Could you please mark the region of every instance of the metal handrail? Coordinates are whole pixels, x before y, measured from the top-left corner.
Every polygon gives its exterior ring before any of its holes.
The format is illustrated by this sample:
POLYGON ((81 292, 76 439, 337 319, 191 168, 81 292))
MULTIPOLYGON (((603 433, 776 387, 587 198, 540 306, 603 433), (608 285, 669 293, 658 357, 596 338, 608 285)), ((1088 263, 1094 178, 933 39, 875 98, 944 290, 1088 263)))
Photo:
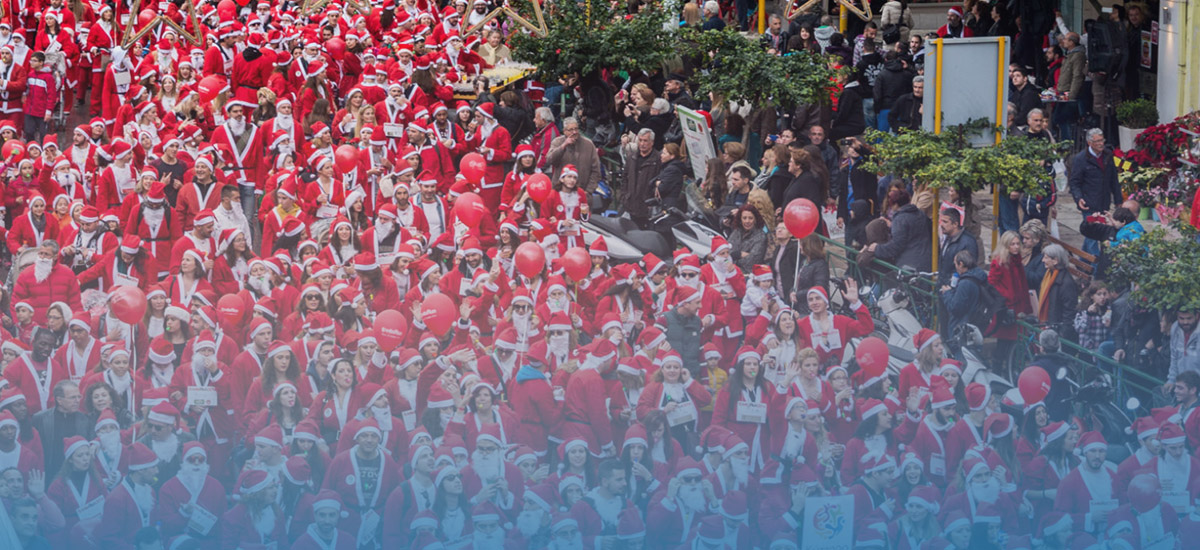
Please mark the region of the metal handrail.
MULTIPOLYGON (((1112 376, 1119 395, 1126 396, 1129 390, 1152 393, 1166 381, 1094 351, 1082 347, 1075 342, 1063 339, 1061 343, 1063 355, 1082 368, 1099 368, 1112 376)), ((873 275, 896 282, 912 293, 918 293, 932 300, 941 300, 940 296, 934 289, 935 281, 926 279, 922 282, 929 284, 927 288, 907 284, 900 268, 878 259, 874 259, 871 264, 871 271, 873 275)), ((855 259, 858 252, 842 243, 822 236, 822 241, 826 244, 826 257, 842 259, 846 265, 846 273, 861 278, 861 270, 855 259)), ((1035 335, 1042 329, 1019 319, 1018 323, 1022 336, 1021 341, 1026 342, 1031 340, 1030 335, 1035 335)))

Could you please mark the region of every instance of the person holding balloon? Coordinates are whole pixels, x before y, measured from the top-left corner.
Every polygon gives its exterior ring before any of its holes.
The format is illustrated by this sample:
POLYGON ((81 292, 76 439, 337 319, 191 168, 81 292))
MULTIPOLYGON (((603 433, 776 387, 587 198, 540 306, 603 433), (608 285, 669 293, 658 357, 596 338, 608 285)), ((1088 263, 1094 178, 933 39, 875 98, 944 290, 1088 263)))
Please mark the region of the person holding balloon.
POLYGON ((574 165, 569 164, 564 166, 552 193, 542 202, 540 210, 541 216, 550 220, 568 248, 584 245, 580 224, 588 219, 590 211, 587 201, 587 194, 582 188, 578 187, 579 174, 574 165))
POLYGON ((527 200, 531 198, 531 191, 526 187, 534 176, 540 176, 539 181, 544 177, 548 185, 549 179, 537 172, 534 161, 534 152, 531 146, 524 144, 517 146, 514 157, 515 161, 512 171, 506 176, 501 194, 500 213, 514 212, 523 214, 527 206, 527 200))

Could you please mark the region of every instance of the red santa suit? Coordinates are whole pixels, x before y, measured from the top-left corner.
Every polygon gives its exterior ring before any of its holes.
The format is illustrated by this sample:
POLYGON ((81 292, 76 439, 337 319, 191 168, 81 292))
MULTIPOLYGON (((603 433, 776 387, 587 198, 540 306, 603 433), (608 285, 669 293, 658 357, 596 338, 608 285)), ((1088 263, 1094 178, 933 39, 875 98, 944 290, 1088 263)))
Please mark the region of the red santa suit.
MULTIPOLYGON (((379 470, 373 473, 374 479, 368 479, 369 488, 364 488, 364 476, 367 472, 362 468, 358 454, 358 445, 337 455, 329 465, 324 481, 323 488, 337 492, 346 507, 359 513, 361 526, 378 525, 386 502, 386 493, 383 488, 393 488, 401 482, 398 466, 392 459, 384 453, 382 447, 377 450, 379 461, 379 470)), ((378 429, 371 420, 360 423, 360 429, 378 429)), ((353 530, 362 533, 358 525, 353 530)), ((369 533, 375 533, 375 529, 369 529, 369 533)))
MULTIPOLYGON (((11 253, 15 256, 23 248, 37 248, 46 240, 57 240, 58 234, 58 224, 49 214, 48 210, 43 215, 43 229, 39 231, 34 223, 32 210, 28 210, 25 214, 17 218, 13 223, 12 230, 7 233, 7 243, 11 253)), ((39 195, 32 200, 44 200, 39 195)))
POLYGON ((1106 507, 1110 512, 1115 509, 1118 495, 1114 491, 1113 483, 1116 469, 1106 462, 1098 471, 1092 472, 1084 463, 1072 470, 1058 485, 1054 506, 1054 510, 1072 515, 1074 525, 1081 526, 1084 531, 1094 532, 1102 526, 1101 522, 1093 520, 1092 510, 1100 506, 1106 507))
POLYGON ((151 499, 135 497, 133 482, 126 478, 113 489, 105 499, 104 510, 101 521, 93 532, 93 537, 103 548, 125 550, 134 550, 134 546, 130 534, 152 525, 151 520, 154 507, 153 489, 150 490, 151 499))
MULTIPOLYGON (((172 247, 183 235, 182 223, 176 211, 164 208, 159 210, 162 214, 160 219, 155 222, 152 214, 147 215, 150 210, 143 205, 131 213, 125 227, 133 229, 146 245, 152 259, 147 270, 151 275, 156 274, 159 278, 169 276, 172 253, 172 247)), ((165 200, 165 195, 157 198, 153 187, 148 195, 148 201, 160 201, 165 200)))
MULTIPOLYGON (((770 426, 766 423, 767 417, 766 410, 774 393, 774 389, 764 386, 743 389, 734 406, 730 404, 730 390, 728 384, 714 397, 713 406, 712 424, 725 427, 734 433, 751 447, 751 469, 757 469, 764 465, 770 438, 770 426)), ((747 352, 743 351, 739 356, 747 352)))
MULTIPOLYGON (((797 319, 797 335, 801 347, 811 347, 815 349, 823 365, 841 362, 843 348, 851 338, 868 336, 875 327, 867 307, 859 300, 854 308, 855 318, 837 315, 827 311, 827 315, 832 317, 828 330, 816 328, 820 325, 813 314, 797 319)), ((823 288, 816 287, 808 292, 819 292, 828 304, 828 298, 823 288)))
MULTIPOLYGON (((556 434, 563 411, 563 400, 556 398, 548 376, 527 364, 519 368, 514 381, 509 387, 510 399, 514 412, 521 422, 516 441, 531 448, 540 456, 545 456, 548 438, 556 434)), ((543 345, 536 346, 544 349, 543 345)))
MULTIPOLYGON (((53 364, 61 365, 70 379, 78 384, 89 372, 90 368, 100 364, 100 350, 101 346, 98 340, 89 335, 87 344, 81 352, 72 339, 54 352, 52 359, 53 364)), ((80 322, 75 317, 72 321, 80 322)), ((87 326, 87 322, 83 322, 82 325, 87 326)), ((89 332, 91 327, 86 327, 89 332)))
POLYGON ((0 80, 5 84, 0 90, 0 119, 13 123, 17 131, 18 139, 21 135, 24 121, 24 99, 27 83, 27 70, 14 59, 14 63, 0 66, 0 80))
MULTIPOLYGON (((166 481, 159 491, 159 500, 152 515, 153 521, 158 524, 163 537, 169 538, 184 534, 199 541, 201 549, 214 550, 219 549, 221 526, 219 520, 226 511, 225 491, 221 483, 211 476, 206 476, 198 485, 191 481, 186 485, 178 475, 166 481), (190 507, 192 511, 190 516, 184 516, 183 511, 184 507, 190 507)), ((183 460, 185 461, 193 454, 204 453, 203 447, 193 442, 184 445, 183 460)))
MULTIPOLYGON (((231 171, 233 181, 240 183, 252 183, 261 189, 265 183, 266 163, 264 155, 265 143, 269 137, 256 125, 251 123, 247 114, 245 133, 249 133, 248 137, 244 136, 244 146, 238 146, 239 141, 234 136, 227 123, 216 128, 212 136, 212 142, 222 154, 226 170, 231 171)), ((240 103, 251 110, 254 106, 246 106, 246 102, 240 103)), ((229 102, 227 108, 239 102, 229 102)))
POLYGON ((29 414, 31 415, 54 406, 53 388, 58 382, 71 379, 65 368, 49 358, 40 366, 35 367, 35 362, 31 354, 27 353, 12 361, 4 370, 4 379, 15 388, 20 389, 25 396, 29 414))
MULTIPOLYGON (((81 522, 85 523, 83 529, 89 534, 98 522, 103 511, 107 489, 103 480, 89 470, 80 487, 67 477, 56 477, 47 489, 46 494, 62 512, 66 523, 60 532, 50 537, 51 543, 55 547, 62 547, 70 541, 70 532, 81 522)), ((70 456, 75 453, 69 447, 64 454, 70 456)), ((77 440, 81 446, 87 445, 87 441, 77 440)))
MULTIPOLYGON (((555 229, 562 238, 567 248, 583 245, 582 232, 579 222, 586 221, 589 217, 589 213, 585 211, 587 204, 587 193, 580 186, 571 191, 564 189, 554 192, 543 202, 539 211, 543 218, 548 217, 556 222, 555 229), (572 220, 575 224, 566 224, 566 220, 572 220)), ((569 165, 563 169, 565 174, 575 170, 569 165)), ((492 207, 492 211, 496 211, 496 207, 492 207)))
MULTIPOLYGON (((715 290, 723 296, 729 291, 734 295, 730 298, 723 298, 724 305, 723 326, 714 333, 723 357, 732 357, 741 343, 743 334, 743 320, 740 314, 740 303, 746 292, 746 280, 739 268, 732 264, 725 270, 712 263, 705 263, 701 269, 701 280, 706 286, 715 290)), ((733 248, 722 238, 713 240, 713 254, 724 247, 733 248)))
POLYGON ((471 148, 476 149, 482 148, 486 150, 484 157, 487 163, 483 178, 480 182, 480 196, 490 212, 498 212, 501 201, 501 195, 506 173, 504 166, 512 157, 512 140, 509 132, 496 121, 494 114, 494 104, 485 103, 477 107, 478 112, 484 113, 486 119, 483 125, 478 128, 471 148))

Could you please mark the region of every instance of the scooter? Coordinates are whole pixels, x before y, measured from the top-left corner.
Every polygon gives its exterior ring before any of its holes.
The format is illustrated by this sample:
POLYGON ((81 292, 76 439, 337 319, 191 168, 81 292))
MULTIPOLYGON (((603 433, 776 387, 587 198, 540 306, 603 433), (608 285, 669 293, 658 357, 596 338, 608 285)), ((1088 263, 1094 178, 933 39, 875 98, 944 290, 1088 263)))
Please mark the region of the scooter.
MULTIPOLYGON (((650 219, 651 230, 643 230, 632 220, 622 215, 594 215, 581 225, 585 228, 585 241, 590 245, 596 235, 603 236, 608 247, 610 260, 619 263, 630 263, 639 261, 647 253, 652 253, 664 260, 671 258, 674 250, 684 246, 700 257, 707 256, 711 251, 712 238, 721 235, 719 222, 711 211, 694 201, 693 197, 688 194, 689 212, 685 213, 674 207, 662 209, 650 219)), ((651 199, 646 202, 653 207, 658 206, 658 199, 651 199)))
MULTIPOLYGON (((1132 454, 1138 446, 1136 436, 1126 432, 1126 428, 1131 425, 1141 406, 1140 400, 1136 397, 1128 397, 1123 407, 1114 402, 1115 390, 1111 376, 1107 373, 1098 373, 1089 381, 1081 385, 1072 379, 1070 370, 1066 367, 1060 367, 1055 374, 1056 381, 1067 383, 1071 390, 1070 402, 1074 405, 1074 416, 1081 418, 1087 425, 1088 430, 1101 432, 1108 444, 1108 455, 1106 460, 1119 463, 1132 454)), ((1006 394, 1006 399, 1022 407, 1024 403, 1018 390, 1014 388, 1006 394)))

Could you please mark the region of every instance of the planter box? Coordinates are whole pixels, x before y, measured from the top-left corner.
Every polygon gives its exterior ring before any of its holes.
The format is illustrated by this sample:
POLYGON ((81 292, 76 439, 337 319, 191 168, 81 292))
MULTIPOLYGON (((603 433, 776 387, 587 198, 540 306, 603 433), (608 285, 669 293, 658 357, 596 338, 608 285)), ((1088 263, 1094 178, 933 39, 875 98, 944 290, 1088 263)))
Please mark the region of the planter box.
POLYGON ((1122 150, 1130 150, 1134 148, 1135 142, 1135 138, 1146 129, 1142 128, 1135 129, 1122 126, 1118 126, 1119 146, 1122 150))

